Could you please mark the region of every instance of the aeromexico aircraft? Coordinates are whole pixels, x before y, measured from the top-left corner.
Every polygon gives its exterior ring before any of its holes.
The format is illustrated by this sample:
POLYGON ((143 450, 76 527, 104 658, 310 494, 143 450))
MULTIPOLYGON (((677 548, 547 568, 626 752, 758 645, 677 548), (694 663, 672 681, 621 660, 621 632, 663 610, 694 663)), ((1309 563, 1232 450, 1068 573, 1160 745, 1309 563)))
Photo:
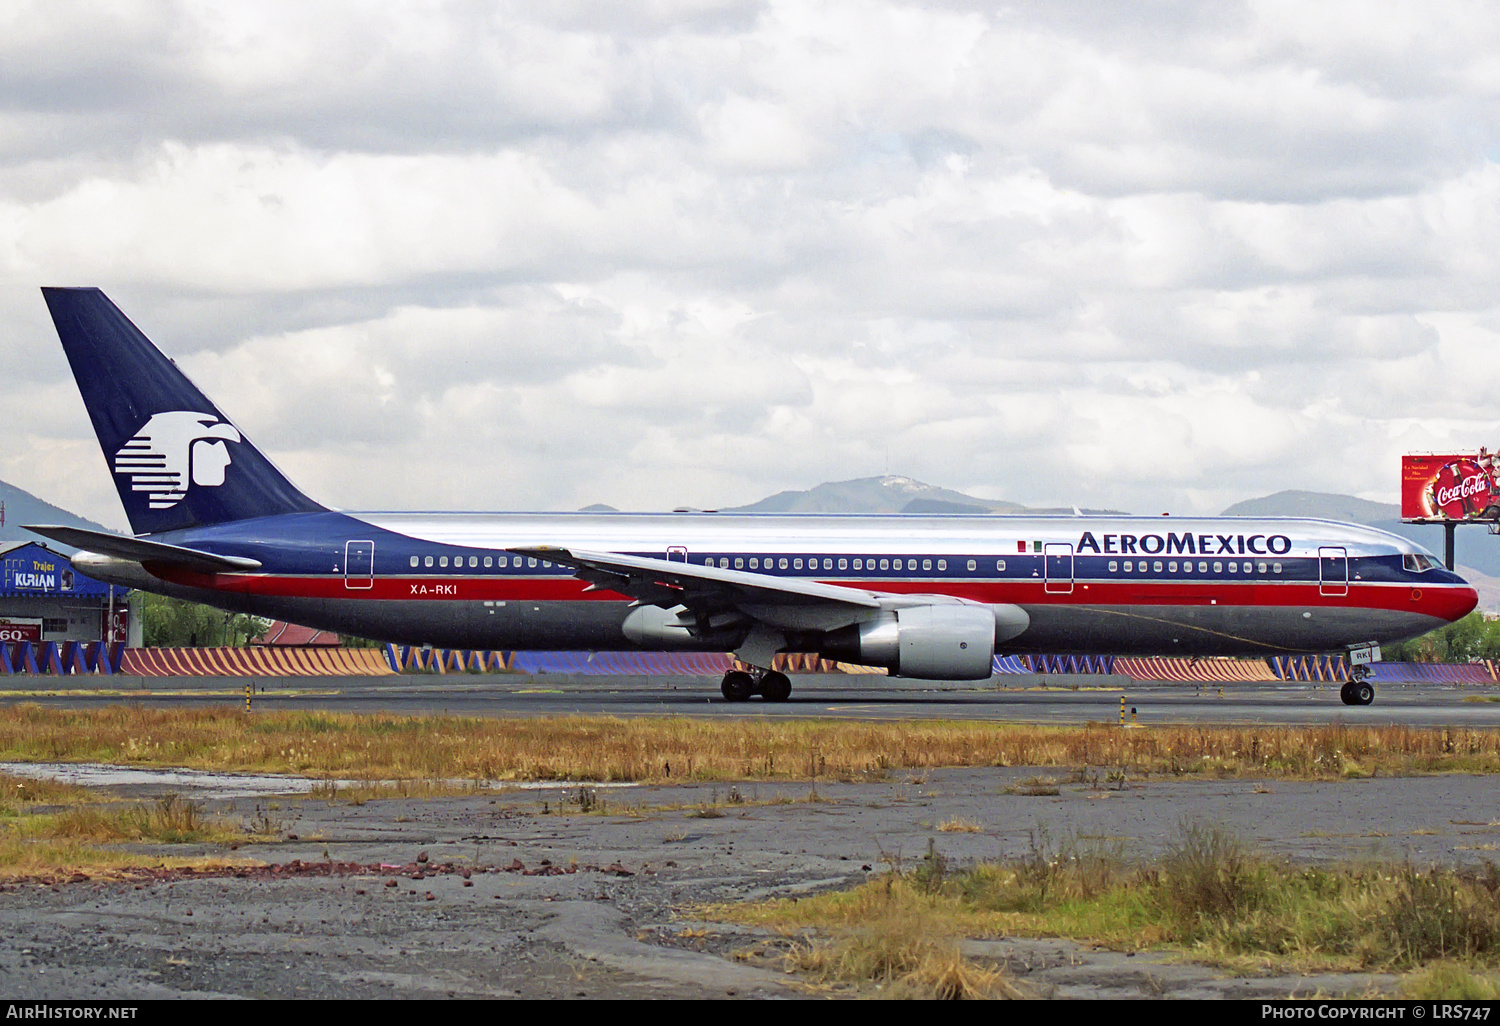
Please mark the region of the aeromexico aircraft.
POLYGON ((1467 614, 1477 603, 1476 591, 1411 542, 1379 530, 1322 520, 1279 518, 753 515, 712 514, 354 513, 331 510, 305 496, 96 288, 47 288, 43 292, 136 537, 50 526, 28 528, 81 550, 72 564, 97 579, 243 612, 395 643, 486 649, 732 651, 755 672, 731 671, 721 685, 726 700, 785 700, 792 683, 770 667, 776 651, 814 652, 910 678, 978 680, 990 676, 994 652, 1245 655, 1349 651, 1356 676, 1343 690, 1346 704, 1371 702, 1367 665, 1382 644, 1416 636, 1467 614))

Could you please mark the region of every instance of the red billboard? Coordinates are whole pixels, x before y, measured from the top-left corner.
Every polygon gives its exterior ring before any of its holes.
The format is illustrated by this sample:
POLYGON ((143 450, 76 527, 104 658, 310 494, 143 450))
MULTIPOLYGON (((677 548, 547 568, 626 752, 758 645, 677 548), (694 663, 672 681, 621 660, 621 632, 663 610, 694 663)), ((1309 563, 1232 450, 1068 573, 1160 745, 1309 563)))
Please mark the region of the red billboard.
POLYGON ((0 617, 0 642, 15 642, 28 641, 39 644, 42 638, 42 620, 38 618, 24 618, 0 617))
POLYGON ((1489 521, 1500 519, 1500 482, 1497 477, 1494 455, 1481 448, 1477 454, 1409 454, 1402 457, 1402 490, 1401 515, 1403 520, 1431 522, 1456 521, 1489 521))

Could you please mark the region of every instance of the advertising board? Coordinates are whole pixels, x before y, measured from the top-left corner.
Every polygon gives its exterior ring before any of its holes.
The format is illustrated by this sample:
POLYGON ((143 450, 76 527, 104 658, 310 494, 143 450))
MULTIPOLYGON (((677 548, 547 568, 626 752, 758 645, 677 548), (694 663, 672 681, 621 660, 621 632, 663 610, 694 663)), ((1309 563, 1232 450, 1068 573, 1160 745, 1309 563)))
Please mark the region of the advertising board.
POLYGON ((1401 517, 1410 522, 1443 522, 1492 521, 1500 519, 1500 483, 1496 477, 1495 456, 1482 447, 1477 454, 1409 454, 1402 457, 1401 517))
POLYGON ((42 639, 42 629, 43 623, 41 618, 30 618, 0 617, 0 642, 19 642, 28 641, 39 644, 42 639))

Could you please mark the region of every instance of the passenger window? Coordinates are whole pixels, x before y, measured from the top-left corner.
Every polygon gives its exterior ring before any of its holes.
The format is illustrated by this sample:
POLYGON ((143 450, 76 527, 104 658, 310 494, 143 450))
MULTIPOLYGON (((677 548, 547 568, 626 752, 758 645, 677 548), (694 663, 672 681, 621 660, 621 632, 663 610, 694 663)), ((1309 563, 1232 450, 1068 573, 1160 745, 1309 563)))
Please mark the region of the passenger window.
POLYGON ((488 568, 492 567, 493 563, 493 557, 489 556, 484 556, 483 563, 484 567, 488 568))
POLYGON ((410 559, 410 567, 418 567, 419 563, 419 557, 413 555, 410 559))
POLYGON ((448 556, 443 556, 439 558, 439 566, 446 568, 448 565, 448 556))
POLYGON ((735 557, 734 562, 734 566, 737 570, 743 568, 744 562, 742 557, 735 557))
POLYGON ((1177 561, 1171 561, 1168 565, 1169 572, 1177 572, 1177 561))
POLYGON ((425 557, 425 567, 432 567, 434 564, 434 557, 430 555, 425 557))
POLYGON ((879 568, 884 570, 889 568, 889 563, 888 559, 881 559, 879 562, 879 568))
MULTIPOLYGON (((758 569, 758 558, 752 556, 749 560, 749 567, 752 569, 758 569)), ((769 566, 769 560, 768 563, 769 566)))
POLYGON ((1003 573, 1006 569, 1006 561, 1002 559, 997 561, 996 570, 1003 573))
POLYGON ((535 568, 537 565, 537 559, 534 557, 527 557, 527 564, 528 568, 535 568))
POLYGON ((478 556, 469 556, 468 563, 469 567, 473 568, 478 566, 478 556))
POLYGON ((1125 561, 1123 566, 1124 572, 1129 573, 1133 572, 1133 561, 1125 561))
POLYGON ((970 571, 975 571, 977 568, 977 564, 975 560, 971 559, 967 561, 967 569, 970 571))
POLYGON ((779 559, 779 569, 788 569, 788 562, 787 558, 783 557, 779 559))
POLYGON ((1204 561, 1200 561, 1198 564, 1198 573, 1206 573, 1208 570, 1208 564, 1204 561))
POLYGON ((938 560, 938 571, 946 571, 947 567, 945 558, 938 560))
POLYGON ((847 569, 848 563, 847 558, 840 558, 838 561, 838 569, 843 570, 847 569))
POLYGON ((497 565, 502 568, 508 567, 509 559, 507 556, 501 556, 497 558, 497 565))
POLYGON ((1110 561, 1108 565, 1108 570, 1111 572, 1116 572, 1118 569, 1118 561, 1110 561))
MULTIPOLYGON (((803 562, 801 558, 796 558, 793 562, 793 567, 796 569, 802 569, 803 562)), ((783 563, 784 566, 784 560, 783 563)))
POLYGON ((1273 563, 1273 573, 1278 574, 1282 573, 1282 565, 1278 562, 1273 563))
POLYGON ((1154 561, 1154 572, 1161 572, 1163 568, 1163 565, 1161 561, 1154 561))
POLYGON ((922 568, 924 571, 931 570, 932 566, 932 561, 929 559, 922 559, 922 568))
POLYGON ((1267 570, 1267 564, 1264 562, 1260 562, 1258 565, 1258 573, 1262 575, 1266 574, 1267 570))

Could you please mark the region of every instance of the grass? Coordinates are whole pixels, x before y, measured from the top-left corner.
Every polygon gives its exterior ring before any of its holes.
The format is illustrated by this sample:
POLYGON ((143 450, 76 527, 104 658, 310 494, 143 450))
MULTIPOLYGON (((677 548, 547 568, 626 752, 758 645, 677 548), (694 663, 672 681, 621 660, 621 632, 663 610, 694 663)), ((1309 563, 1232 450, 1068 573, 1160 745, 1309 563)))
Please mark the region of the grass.
MULTIPOLYGON (((791 933, 813 930, 819 939, 788 964, 822 982, 837 979, 890 983, 898 977, 896 963, 872 958, 869 948, 909 948, 919 934, 947 945, 954 937, 1059 936, 1123 950, 1164 949, 1235 971, 1388 971, 1409 973, 1402 985, 1407 996, 1496 996, 1500 975, 1500 868, 1488 863, 1483 870, 1420 869, 1406 864, 1301 868, 1265 859, 1222 830, 1189 823, 1165 858, 1150 864, 1131 863, 1098 842, 1052 845, 1042 836, 1028 857, 1003 864, 982 864, 954 873, 933 846, 915 869, 895 871, 848 891, 791 900, 716 907, 695 915, 769 926, 791 933)), ((992 970, 966 961, 954 971, 975 975, 992 970)))
POLYGON ((0 709, 0 761, 75 761, 271 772, 366 780, 460 780, 709 781, 879 778, 889 773, 959 766, 1095 767, 1134 777, 1151 775, 1317 779, 1445 772, 1500 772, 1500 732, 1389 727, 1172 727, 1125 731, 1112 726, 1058 727, 996 723, 924 721, 886 722, 715 720, 684 718, 625 719, 597 716, 501 719, 282 712, 247 713, 235 708, 164 710, 124 706, 82 711, 18 705, 0 709))
POLYGON ((174 867, 224 864, 222 860, 149 856, 99 845, 130 843, 164 844, 229 843, 256 839, 255 825, 204 814, 200 805, 169 795, 153 802, 107 803, 86 788, 44 780, 33 780, 0 773, 0 879, 77 874, 93 876, 145 865, 174 867))

